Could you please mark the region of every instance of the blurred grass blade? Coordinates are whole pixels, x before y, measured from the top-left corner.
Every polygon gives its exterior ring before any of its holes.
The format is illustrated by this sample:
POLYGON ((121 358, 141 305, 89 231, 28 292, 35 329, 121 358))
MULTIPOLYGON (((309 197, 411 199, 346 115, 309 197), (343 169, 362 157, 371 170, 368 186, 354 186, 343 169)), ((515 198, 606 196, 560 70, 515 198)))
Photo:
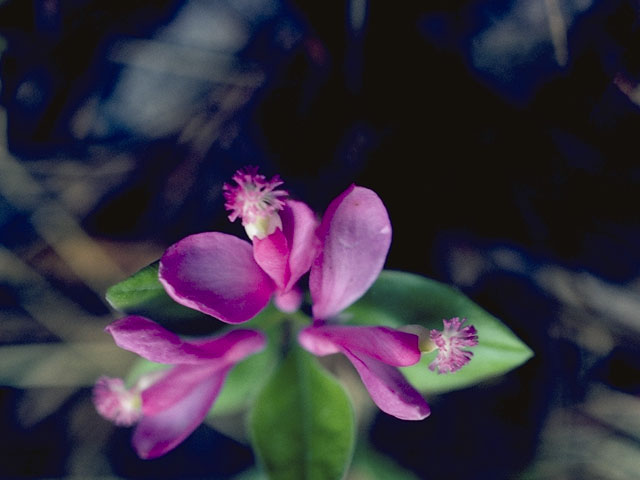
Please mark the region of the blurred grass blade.
POLYGON ((111 341, 99 342, 54 343, 38 344, 14 345, 0 347, 0 384, 19 388, 92 386, 99 375, 121 376, 132 362, 134 355, 119 348, 111 341))

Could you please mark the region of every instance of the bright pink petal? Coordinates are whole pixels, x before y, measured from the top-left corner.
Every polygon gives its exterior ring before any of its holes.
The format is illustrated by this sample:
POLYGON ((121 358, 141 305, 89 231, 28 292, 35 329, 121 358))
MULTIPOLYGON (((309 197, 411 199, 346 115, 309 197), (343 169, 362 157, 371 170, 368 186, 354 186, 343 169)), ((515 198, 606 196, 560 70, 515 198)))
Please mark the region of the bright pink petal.
POLYGON ((132 442, 137 454, 144 459, 149 459, 158 457, 173 449, 195 430, 203 420, 217 397, 220 391, 229 368, 218 371, 203 381, 178 403, 174 404, 171 408, 155 415, 143 416, 137 426, 133 435, 132 442))
POLYGON ((385 327, 365 327, 324 324, 307 327, 300 331, 298 338, 301 345, 315 355, 322 356, 340 352, 346 355, 358 372, 373 401, 385 412, 398 418, 408 420, 421 420, 430 414, 429 406, 422 397, 406 380, 395 366, 406 366, 416 364, 420 359, 421 353, 418 347, 418 335, 398 331, 385 327))
POLYGON ((234 236, 215 232, 208 232, 189 236, 168 248, 161 260, 159 270, 159 278, 168 294, 177 302, 215 317, 227 323, 239 323, 249 320, 262 310, 269 301, 275 287, 271 280, 254 260, 251 244, 234 236))
POLYGON ((302 347, 311 353, 317 356, 324 356, 342 352, 341 347, 329 337, 323 334, 321 327, 310 326, 301 330, 298 335, 298 341, 302 347))
POLYGON ((169 409, 191 394, 200 384, 212 376, 216 376, 218 371, 222 369, 215 365, 200 364, 202 365, 178 365, 170 369, 157 381, 141 392, 142 404, 142 411, 145 416, 155 415, 169 409))
POLYGON ((115 342, 119 347, 137 354, 144 358, 155 362, 168 364, 187 363, 198 363, 202 361, 202 352, 182 340, 175 334, 165 329, 151 320, 137 316, 129 316, 114 322, 104 329, 113 336, 115 342))
POLYGON ((430 408, 422 396, 413 388, 396 368, 388 365, 366 355, 356 354, 344 348, 343 352, 355 367, 372 399, 381 410, 393 416, 403 420, 422 420, 430 414, 430 408))
POLYGON ((378 276, 384 264, 391 240, 391 225, 385 206, 377 195, 369 189, 352 185, 329 204, 318 233, 323 248, 311 268, 310 281, 310 289, 313 302, 313 314, 315 319, 327 319, 333 317, 350 305, 364 294, 378 276))
POLYGON ((295 284, 311 267, 312 263, 316 256, 319 247, 319 243, 316 235, 316 231, 318 227, 318 221, 316 215, 305 203, 287 199, 286 204, 280 215, 283 223, 283 231, 287 239, 290 250, 288 262, 289 276, 285 287, 285 291, 289 291, 295 284))
POLYGON ((178 336, 162 327, 151 320, 137 316, 129 316, 112 323, 106 329, 113 337, 115 342, 119 347, 137 354, 151 361, 167 364, 193 364, 217 362, 224 364, 235 362, 242 358, 263 348, 266 342, 265 337, 262 333, 254 330, 242 329, 233 330, 224 335, 211 339, 200 340, 191 342, 183 340, 178 336))
POLYGON ((302 275, 308 272, 317 253, 318 243, 316 232, 318 224, 315 214, 307 205, 300 201, 287 200, 284 208, 280 213, 283 228, 262 239, 253 238, 254 258, 263 270, 268 273, 280 290, 287 292, 292 288, 302 275))
POLYGON ((362 354, 394 366, 409 366, 419 362, 421 355, 418 344, 418 336, 408 333, 381 326, 350 326, 326 324, 324 325, 307 327, 300 332, 299 341, 307 350, 316 355, 322 356, 346 349, 358 355, 362 354))
POLYGON ((211 340, 203 341, 199 344, 190 344, 195 348, 199 348, 204 354, 209 356, 210 360, 196 365, 190 364, 177 365, 170 369, 150 386, 142 391, 142 410, 145 415, 156 414, 169 408, 180 401, 211 375, 217 375, 218 371, 226 369, 247 357, 263 349, 266 343, 266 337, 261 332, 249 330, 233 330, 224 336, 211 340))
POLYGON ((287 240, 282 230, 276 229, 272 234, 262 239, 255 237, 253 240, 253 252, 254 258, 257 263, 271 278, 276 284, 278 288, 282 290, 288 280, 289 273, 288 270, 288 264, 289 248, 287 240))
POLYGON ((238 362, 250 355, 262 350, 266 344, 266 336, 260 331, 245 329, 234 329, 223 335, 210 339, 199 339, 188 343, 201 352, 203 358, 209 359, 207 363, 212 366, 216 361, 223 365, 233 364, 238 362))

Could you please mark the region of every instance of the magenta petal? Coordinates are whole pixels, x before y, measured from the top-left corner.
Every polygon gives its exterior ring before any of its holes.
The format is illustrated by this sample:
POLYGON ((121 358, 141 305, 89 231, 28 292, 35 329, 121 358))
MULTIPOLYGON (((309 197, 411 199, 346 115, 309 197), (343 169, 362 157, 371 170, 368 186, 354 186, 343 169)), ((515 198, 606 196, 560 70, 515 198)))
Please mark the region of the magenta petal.
POLYGON ((248 356, 261 350, 266 343, 266 336, 260 332, 251 330, 233 330, 228 333, 214 339, 190 343, 184 342, 188 346, 202 353, 200 358, 209 358, 206 362, 195 365, 177 365, 170 369, 150 386, 142 391, 142 410, 144 415, 156 414, 171 407, 176 403, 180 401, 211 375, 217 375, 218 371, 227 369, 248 356))
POLYGON ((158 414, 169 409, 189 395, 203 382, 212 376, 216 375, 221 368, 214 366, 205 364, 201 365, 178 365, 168 370, 162 377, 141 393, 142 401, 142 413, 146 416, 158 414))
POLYGON ((202 358, 209 358, 208 364, 213 366, 212 360, 218 360, 223 365, 232 364, 236 363, 253 354, 263 349, 266 344, 266 336, 260 331, 245 329, 234 329, 223 335, 212 339, 197 340, 189 343, 202 354, 202 358))
MULTIPOLYGON (((396 367, 389 365, 363 352, 372 350, 368 345, 363 346, 367 337, 372 340, 371 347, 381 342, 373 337, 382 338, 382 350, 388 350, 386 354, 376 353, 381 357, 386 357, 388 353, 393 357, 393 348, 389 349, 384 340, 393 344, 395 340, 389 341, 388 331, 381 333, 378 329, 390 330, 383 327, 364 327, 312 326, 301 330, 298 337, 299 343, 307 350, 316 355, 321 356, 341 352, 346 355, 358 372, 371 397, 378 407, 385 412, 398 418, 406 420, 421 420, 429 415, 430 410, 426 402, 418 392, 410 385, 396 367), (345 341, 363 349, 355 351, 344 346, 345 341), (365 340, 360 342, 350 335, 358 333, 363 334, 365 340)), ((402 343, 407 339, 400 338, 402 343)), ((413 353, 407 356, 413 358, 413 353)), ((402 345, 399 350, 403 350, 402 345)))
POLYGON ((133 435, 132 442, 137 453, 141 458, 149 459, 158 457, 173 449, 195 430, 203 420, 217 397, 220 391, 229 368, 218 371, 203 381, 178 403, 156 415, 143 416, 137 426, 133 435))
POLYGON ((285 207, 280 214, 283 224, 283 231, 287 239, 290 250, 288 262, 289 275, 284 290, 289 291, 295 284, 310 268, 317 254, 319 243, 316 235, 316 231, 318 227, 318 221, 316 215, 305 203, 287 199, 285 207))
POLYGON ((336 315, 363 295, 378 276, 383 267, 391 240, 391 225, 385 206, 377 195, 369 189, 352 185, 329 205, 324 217, 318 233, 322 246, 322 251, 311 268, 310 281, 310 289, 313 302, 313 314, 315 319, 327 319, 336 315))
POLYGON ((129 316, 114 322, 104 329, 113 336, 115 342, 119 347, 137 354, 151 361, 168 364, 185 363, 197 363, 201 361, 201 353, 187 344, 176 335, 150 320, 140 316, 129 316))
POLYGON ((346 349, 358 355, 363 354, 393 366, 409 366, 417 363, 422 356, 418 345, 418 336, 413 334, 399 331, 390 328, 379 326, 350 326, 326 324, 324 325, 307 327, 300 332, 299 337, 301 343, 308 350, 316 355, 324 355, 334 353, 338 350, 346 349))
POLYGON ((236 362, 248 355, 263 348, 266 341, 264 334, 258 331, 243 329, 233 330, 224 335, 215 338, 190 342, 186 341, 152 321, 143 317, 135 316, 129 316, 112 323, 106 329, 113 337, 116 344, 123 349, 133 352, 147 359, 158 363, 173 364, 191 364, 206 363, 211 366, 214 361, 224 364, 236 362))
POLYGON ((161 260, 159 270, 159 279, 170 296, 177 302, 215 317, 227 323, 239 323, 250 319, 262 310, 268 302, 275 288, 273 282, 254 260, 251 244, 233 236, 215 232, 208 232, 189 236, 168 248, 161 260))
POLYGON ((272 234, 262 239, 255 237, 253 240, 253 252, 254 258, 257 263, 271 278, 275 282, 279 289, 283 289, 289 277, 288 264, 289 249, 287 240, 282 230, 276 229, 272 234))
POLYGON ((311 209, 303 202, 287 200, 284 209, 280 212, 283 228, 262 239, 254 238, 253 242, 254 258, 263 270, 267 272, 281 290, 287 293, 303 275, 308 271, 317 253, 318 245, 316 234, 318 223, 315 215, 311 209))
POLYGON ((342 351, 339 345, 334 342, 333 340, 322 334, 321 327, 310 326, 301 330, 298 335, 298 341, 302 347, 311 353, 317 356, 324 356, 338 353, 342 351))
POLYGON ((402 374, 395 368, 365 355, 357 355, 344 348, 343 352, 355 367, 372 399, 377 406, 383 411, 402 420, 422 420, 430 414, 430 408, 424 399, 407 381, 402 374))

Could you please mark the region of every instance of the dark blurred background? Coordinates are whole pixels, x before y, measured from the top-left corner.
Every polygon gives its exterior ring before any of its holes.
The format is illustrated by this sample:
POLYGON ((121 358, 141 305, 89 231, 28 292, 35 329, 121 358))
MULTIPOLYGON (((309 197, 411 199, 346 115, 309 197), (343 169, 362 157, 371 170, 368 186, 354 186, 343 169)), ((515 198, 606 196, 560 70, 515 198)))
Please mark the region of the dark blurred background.
MULTIPOLYGON (((97 375, 123 375, 134 358, 114 346, 101 329, 116 317, 104 300, 105 289, 158 258, 167 246, 192 232, 218 230, 241 234, 240 226, 227 223, 220 188, 238 167, 257 164, 266 175, 281 174, 289 191, 321 213, 332 198, 353 182, 370 187, 384 199, 394 226, 394 241, 386 267, 420 273, 455 285, 508 324, 537 354, 517 371, 473 388, 429 399, 434 413, 426 422, 404 423, 380 413, 363 431, 363 439, 419 479, 640 479, 640 161, 640 4, 635 0, 441 0, 403 2, 247 0, 131 0, 0 0, 0 478, 231 478, 254 461, 246 442, 203 425, 183 445, 162 459, 144 462, 134 458, 127 430, 114 428, 92 410, 90 388, 97 375)), ((350 479, 383 478, 373 470, 354 468, 350 479)))

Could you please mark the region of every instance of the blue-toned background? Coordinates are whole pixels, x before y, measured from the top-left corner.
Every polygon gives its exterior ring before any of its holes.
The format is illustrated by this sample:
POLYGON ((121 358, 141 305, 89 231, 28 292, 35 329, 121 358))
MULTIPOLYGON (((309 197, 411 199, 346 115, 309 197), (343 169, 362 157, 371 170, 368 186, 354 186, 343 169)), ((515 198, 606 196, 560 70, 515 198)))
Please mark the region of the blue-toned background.
MULTIPOLYGON (((361 436, 420 479, 640 479, 640 161, 640 6, 635 0, 441 0, 408 2, 243 0, 128 1, 82 0, 0 0, 0 478, 231 478, 254 461, 237 418, 220 433, 205 424, 171 454, 154 461, 138 461, 129 445, 130 431, 114 428, 93 411, 90 389, 97 375, 124 375, 134 356, 117 349, 102 329, 116 317, 104 300, 104 290, 159 257, 168 245, 191 233, 213 229, 242 234, 241 227, 227 222, 220 189, 237 168, 250 164, 283 177, 288 191, 320 211, 353 181, 376 190, 387 206, 395 231, 387 267, 420 273, 454 285, 505 322, 536 352, 535 358, 509 375, 466 390, 428 398, 434 414, 422 423, 404 423, 380 413, 361 436)), ((354 470, 349 479, 379 478, 354 470)))

